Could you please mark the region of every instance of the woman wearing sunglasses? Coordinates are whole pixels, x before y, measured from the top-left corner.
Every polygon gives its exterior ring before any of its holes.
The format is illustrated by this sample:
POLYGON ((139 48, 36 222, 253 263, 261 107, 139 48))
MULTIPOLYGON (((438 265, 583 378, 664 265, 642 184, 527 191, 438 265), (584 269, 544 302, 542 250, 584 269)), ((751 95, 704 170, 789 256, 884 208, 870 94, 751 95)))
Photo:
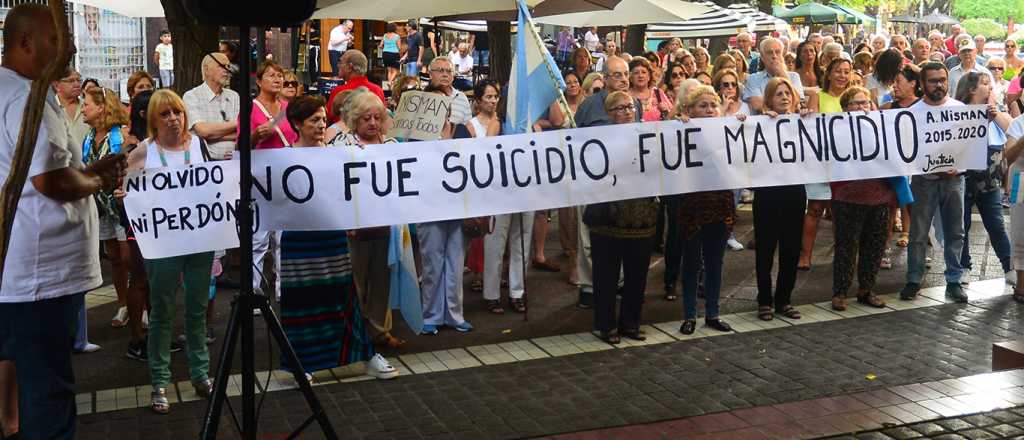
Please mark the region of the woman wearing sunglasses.
POLYGON ((1003 78, 1008 81, 1014 79, 1024 68, 1024 60, 1019 54, 1019 50, 1017 42, 1013 40, 1007 40, 1004 44, 1005 54, 1004 58, 1006 62, 1006 70, 1003 74, 1003 78))
POLYGON ((283 99, 290 102, 295 98, 304 94, 304 86, 299 80, 295 72, 291 70, 287 70, 284 74, 284 78, 280 95, 283 99))

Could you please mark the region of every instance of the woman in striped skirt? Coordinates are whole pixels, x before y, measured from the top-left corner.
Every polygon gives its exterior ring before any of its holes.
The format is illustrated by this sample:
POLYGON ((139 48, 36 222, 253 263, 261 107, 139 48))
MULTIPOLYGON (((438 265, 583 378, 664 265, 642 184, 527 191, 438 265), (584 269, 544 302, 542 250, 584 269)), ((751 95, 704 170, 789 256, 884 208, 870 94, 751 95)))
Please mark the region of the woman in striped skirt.
MULTIPOLYGON (((353 278, 347 234, 344 230, 329 231, 284 231, 281 240, 281 263, 282 293, 280 302, 282 326, 304 369, 308 373, 363 361, 367 362, 367 374, 380 379, 396 378, 399 372, 380 355, 376 354, 367 332, 353 278)), ((299 140, 294 147, 325 148, 326 113, 322 97, 304 96, 292 101, 287 110, 287 118, 299 135, 299 140)))

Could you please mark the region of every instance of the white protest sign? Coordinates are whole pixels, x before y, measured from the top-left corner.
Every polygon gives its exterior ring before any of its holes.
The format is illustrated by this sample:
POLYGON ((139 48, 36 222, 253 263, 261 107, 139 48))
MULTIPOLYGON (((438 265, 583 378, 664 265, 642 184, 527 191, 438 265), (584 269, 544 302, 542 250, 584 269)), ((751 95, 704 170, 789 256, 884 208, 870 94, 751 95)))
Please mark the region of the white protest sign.
POLYGON ((401 99, 396 109, 392 127, 389 132, 389 136, 400 139, 436 140, 440 138, 442 128, 451 110, 451 98, 440 94, 415 91, 407 91, 402 93, 401 99))
POLYGON ((349 229, 504 214, 659 195, 701 191, 864 179, 986 167, 987 123, 985 106, 963 106, 918 110, 903 109, 868 113, 845 113, 748 118, 744 123, 732 117, 617 125, 486 138, 388 144, 371 146, 264 150, 253 153, 254 192, 262 230, 312 230, 349 229))
POLYGON ((128 217, 143 256, 148 259, 163 258, 200 252, 238 247, 239 243, 236 225, 236 206, 240 195, 238 161, 222 162, 210 162, 182 167, 148 169, 131 175, 126 179, 124 203, 128 217))

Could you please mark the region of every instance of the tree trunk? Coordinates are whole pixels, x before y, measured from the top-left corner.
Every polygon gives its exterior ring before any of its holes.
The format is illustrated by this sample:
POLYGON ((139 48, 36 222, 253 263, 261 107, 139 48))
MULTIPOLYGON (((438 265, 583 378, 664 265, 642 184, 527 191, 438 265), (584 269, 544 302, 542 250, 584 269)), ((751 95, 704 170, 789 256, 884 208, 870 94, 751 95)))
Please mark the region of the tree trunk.
POLYGON ((772 7, 774 2, 771 0, 757 0, 757 6, 758 10, 767 14, 771 15, 773 11, 772 7))
MULTIPOLYGON (((718 54, 726 51, 729 47, 729 37, 711 37, 709 40, 709 46, 707 49, 710 54, 718 54)), ((728 6, 733 1, 727 0, 715 0, 715 4, 724 8, 728 6)), ((715 61, 713 56, 710 61, 711 62, 715 61)), ((770 7, 770 0, 769 0, 769 9, 770 7)))
POLYGON ((644 44, 646 25, 629 25, 627 28, 627 33, 623 47, 622 52, 628 53, 634 56, 641 56, 646 52, 644 44))
MULTIPOLYGON (((174 0, 161 0, 170 32, 173 38, 174 50, 174 80, 173 89, 180 95, 196 86, 202 82, 201 63, 204 56, 211 52, 218 52, 219 26, 199 25, 189 16, 184 7, 183 2, 174 0)), ((246 59, 250 54, 239 54, 240 60, 246 59)))
POLYGON ((510 76, 512 57, 511 26, 510 21, 487 21, 489 56, 489 62, 490 70, 488 78, 496 81, 500 84, 507 84, 510 76))

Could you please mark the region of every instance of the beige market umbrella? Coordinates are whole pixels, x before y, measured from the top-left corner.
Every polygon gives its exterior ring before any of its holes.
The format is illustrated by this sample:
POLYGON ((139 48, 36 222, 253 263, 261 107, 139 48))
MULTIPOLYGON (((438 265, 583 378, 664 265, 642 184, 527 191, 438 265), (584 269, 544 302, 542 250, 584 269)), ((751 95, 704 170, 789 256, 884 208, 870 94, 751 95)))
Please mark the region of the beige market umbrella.
POLYGON ((698 3, 676 0, 623 0, 610 10, 601 10, 535 17, 535 21, 539 23, 577 27, 629 25, 679 21, 691 19, 712 10, 708 7, 698 3))

